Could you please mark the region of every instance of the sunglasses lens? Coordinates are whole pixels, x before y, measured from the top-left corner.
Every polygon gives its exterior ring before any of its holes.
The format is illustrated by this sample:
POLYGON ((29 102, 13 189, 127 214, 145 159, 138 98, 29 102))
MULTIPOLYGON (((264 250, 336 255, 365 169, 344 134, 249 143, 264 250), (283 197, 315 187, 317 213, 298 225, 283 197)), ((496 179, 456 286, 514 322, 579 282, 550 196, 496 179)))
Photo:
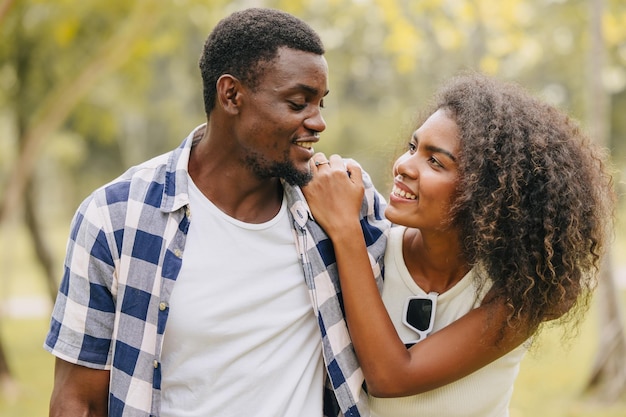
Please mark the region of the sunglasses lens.
POLYGON ((411 299, 408 306, 406 320, 409 324, 420 331, 425 331, 429 329, 431 319, 433 303, 431 299, 411 299))

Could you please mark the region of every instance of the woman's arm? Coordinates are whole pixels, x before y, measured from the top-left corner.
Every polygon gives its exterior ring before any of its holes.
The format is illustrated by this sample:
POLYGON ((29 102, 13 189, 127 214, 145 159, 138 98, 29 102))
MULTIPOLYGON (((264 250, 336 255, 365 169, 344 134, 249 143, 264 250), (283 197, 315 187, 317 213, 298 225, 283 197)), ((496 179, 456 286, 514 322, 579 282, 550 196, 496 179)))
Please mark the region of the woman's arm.
POLYGON ((380 397, 393 397, 411 395, 427 391, 455 381, 479 369, 509 352, 527 339, 529 333, 515 330, 501 325, 506 320, 507 311, 503 304, 495 301, 483 305, 407 350, 397 333, 382 301, 375 282, 358 218, 358 211, 362 197, 361 171, 357 165, 348 163, 347 168, 339 156, 334 155, 330 157, 331 164, 318 167, 312 182, 304 188, 305 195, 316 220, 325 230, 333 242, 341 285, 346 317, 351 337, 368 386, 369 394, 380 397), (345 169, 351 174, 346 176, 345 169))

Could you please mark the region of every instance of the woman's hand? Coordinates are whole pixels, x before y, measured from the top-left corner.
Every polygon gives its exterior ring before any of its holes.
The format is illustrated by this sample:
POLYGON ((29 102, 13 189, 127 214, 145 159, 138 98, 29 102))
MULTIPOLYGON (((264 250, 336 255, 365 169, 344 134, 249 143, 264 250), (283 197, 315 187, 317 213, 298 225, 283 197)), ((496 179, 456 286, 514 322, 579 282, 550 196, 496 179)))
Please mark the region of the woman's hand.
POLYGON ((359 214, 363 199, 364 191, 361 168, 355 161, 349 160, 345 161, 338 155, 332 155, 329 159, 322 153, 316 153, 310 161, 310 167, 313 177, 311 182, 302 188, 303 192, 315 219, 324 229, 331 238, 336 234, 359 222, 359 214))

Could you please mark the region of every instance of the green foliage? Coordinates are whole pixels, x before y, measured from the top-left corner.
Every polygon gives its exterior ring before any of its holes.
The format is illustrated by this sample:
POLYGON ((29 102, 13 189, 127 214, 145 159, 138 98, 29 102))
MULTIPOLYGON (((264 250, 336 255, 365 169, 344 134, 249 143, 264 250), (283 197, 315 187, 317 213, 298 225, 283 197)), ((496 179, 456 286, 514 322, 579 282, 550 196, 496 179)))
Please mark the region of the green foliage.
MULTIPOLYGON (((476 69, 518 81, 583 120, 585 116, 585 92, 588 2, 584 0, 536 1, 518 0, 489 1, 401 0, 269 0, 255 4, 280 8, 300 16, 318 30, 327 46, 331 89, 325 112, 328 126, 321 149, 367 160, 366 169, 375 174, 378 184, 387 181, 389 161, 366 155, 369 150, 393 149, 408 136, 418 110, 423 109, 439 81, 463 69, 476 69)), ((176 146, 191 128, 204 121, 197 61, 206 35, 222 16, 251 3, 243 1, 220 1, 180 0, 160 3, 154 0, 116 1, 93 0, 89 2, 26 0, 14 3, 0 26, 0 35, 12 41, 0 43, 0 113, 10 115, 0 123, 15 123, 17 127, 29 125, 50 89, 78 76, 107 42, 131 23, 150 27, 127 41, 132 43, 131 55, 118 69, 97 81, 67 119, 61 129, 87 143, 84 163, 68 166, 65 175, 77 176, 78 195, 84 195, 98 178, 109 179, 126 167, 176 146), (136 9, 147 14, 133 23, 136 9)), ((618 98, 626 86, 626 25, 626 6, 620 0, 606 0, 605 31, 609 61, 606 78, 612 93, 618 98)), ((613 112, 615 123, 613 147, 616 155, 623 155, 625 129, 619 115, 624 113, 623 100, 616 100, 613 112)), ((2 138, 2 149, 9 147, 2 138)))
MULTIPOLYGON (((122 172, 126 167, 175 147, 191 129, 205 120, 197 61, 206 36, 219 19, 252 2, 243 0, 177 0, 166 2, 155 0, 93 0, 81 3, 74 0, 14 0, 5 15, 0 15, 0 142, 0 196, 3 192, 8 174, 15 163, 23 135, 46 112, 54 111, 60 101, 76 92, 77 80, 87 79, 88 84, 58 128, 42 140, 35 177, 48 219, 60 219, 64 230, 76 206, 88 192, 122 172)), ((284 9, 304 19, 319 32, 327 48, 331 87, 324 112, 328 127, 317 150, 355 158, 366 168, 383 194, 388 190, 391 162, 400 152, 439 81, 463 69, 476 69, 519 82, 582 120, 586 119, 589 34, 589 0, 461 0, 265 0, 255 4, 284 9)), ((517 388, 512 417, 605 415, 581 412, 572 402, 585 376, 569 374, 567 365, 553 358, 521 373, 520 382, 530 388, 517 388), (541 394, 537 384, 554 383, 556 388, 545 393, 570 412, 541 414, 539 401, 522 393, 541 394), (566 400, 555 385, 569 382, 566 400), (524 377, 536 371, 538 377, 524 377)), ((600 76, 612 98, 611 150, 618 170, 626 167, 626 12, 624 0, 605 0, 604 27, 608 66, 600 76)), ((32 386, 31 378, 44 376, 47 386, 35 383, 40 402, 47 402, 51 361, 41 350, 41 324, 2 322, 0 330, 10 343, 11 356, 23 385, 32 386), (32 365, 40 370, 19 370, 32 365)), ((9 405, 7 399, 0 399, 0 415, 45 415, 45 406, 38 404, 38 410, 20 408, 34 406, 35 399, 20 394, 18 405, 9 405)), ((582 338, 587 361, 593 347, 591 337, 582 338)), ((12 275, 4 279, 22 283, 22 277, 12 275)))
MULTIPOLYGON (((542 332, 537 348, 527 354, 522 363, 520 373, 516 381, 510 411, 511 417, 614 417, 623 416, 626 411, 626 398, 621 402, 614 404, 603 404, 590 401, 583 394, 588 379, 594 352, 598 345, 599 335, 598 316, 594 306, 584 322, 576 339, 564 345, 559 330, 555 328, 542 332)), ((626 291, 622 291, 621 301, 626 303, 626 291)))

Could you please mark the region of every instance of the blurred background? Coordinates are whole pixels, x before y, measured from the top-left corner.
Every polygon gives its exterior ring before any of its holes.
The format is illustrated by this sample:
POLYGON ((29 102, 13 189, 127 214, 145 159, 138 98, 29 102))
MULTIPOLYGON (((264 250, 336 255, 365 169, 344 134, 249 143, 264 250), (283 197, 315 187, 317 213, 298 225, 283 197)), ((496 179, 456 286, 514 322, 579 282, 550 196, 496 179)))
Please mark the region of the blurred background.
POLYGON ((303 19, 319 32, 327 48, 331 91, 323 113, 328 125, 317 150, 355 158, 364 166, 383 195, 388 193, 391 164, 413 131, 415 120, 441 81, 463 70, 474 69, 522 84, 530 91, 570 113, 594 139, 609 149, 615 171, 615 185, 620 197, 614 239, 592 307, 575 338, 563 340, 557 328, 545 330, 537 347, 524 360, 511 407, 511 417, 626 416, 626 235, 623 180, 626 167, 626 0, 274 0, 258 1, 190 0, 0 0, 0 417, 46 416, 53 375, 53 358, 42 349, 53 299, 59 282, 70 219, 81 200, 95 188, 117 176, 128 167, 169 150, 178 145, 192 128, 204 122, 198 60, 205 38, 218 20, 236 10, 252 6, 278 7, 303 19))

